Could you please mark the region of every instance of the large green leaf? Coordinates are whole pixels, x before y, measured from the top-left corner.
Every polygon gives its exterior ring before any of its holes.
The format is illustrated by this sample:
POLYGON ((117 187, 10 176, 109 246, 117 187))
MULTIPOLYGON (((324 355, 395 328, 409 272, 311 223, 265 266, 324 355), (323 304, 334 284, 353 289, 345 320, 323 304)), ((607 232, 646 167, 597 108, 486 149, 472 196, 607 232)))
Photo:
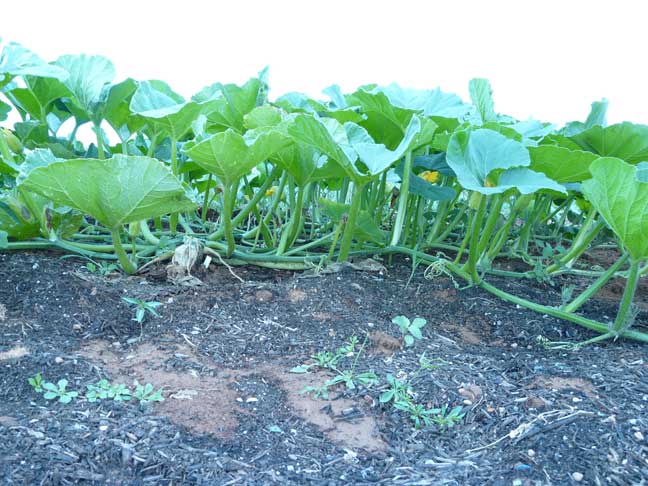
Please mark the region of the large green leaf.
POLYGON ((35 54, 27 49, 16 43, 8 43, 4 47, 0 57, 0 87, 7 82, 14 76, 34 76, 55 78, 64 81, 68 76, 67 72, 59 67, 45 62, 35 54))
POLYGON ((607 127, 595 126, 571 137, 581 148, 602 156, 616 157, 632 164, 648 160, 648 125, 635 124, 628 122, 624 122, 607 127))
POLYGON ((587 198, 603 217, 611 228, 619 237, 634 259, 642 259, 648 257, 648 182, 641 182, 637 176, 637 168, 617 158, 611 157, 601 157, 594 161, 590 167, 592 178, 582 183, 582 190, 587 198))
POLYGON ((175 140, 180 139, 191 127, 192 123, 200 113, 202 109, 201 105, 195 102, 185 102, 183 98, 175 93, 165 83, 158 81, 154 82, 142 81, 132 97, 130 104, 130 110, 142 117, 154 126, 156 131, 168 133, 175 140))
POLYGON ((195 205, 189 198, 184 188, 164 164, 154 158, 135 156, 116 155, 110 159, 103 160, 91 159, 78 159, 52 163, 46 166, 36 168, 29 173, 20 186, 43 195, 56 203, 78 209, 91 216, 111 229, 116 229, 121 225, 166 214, 193 209, 195 205))
POLYGON ((26 87, 12 89, 8 94, 12 99, 18 109, 24 113, 28 113, 33 119, 41 119, 46 116, 52 103, 57 99, 71 95, 68 89, 60 80, 53 78, 46 78, 29 76, 24 78, 26 87))
POLYGON ((535 147, 528 148, 531 158, 531 169, 544 173, 549 177, 560 183, 568 183, 579 182, 590 178, 589 166, 598 156, 588 151, 576 150, 570 150, 563 147, 551 145, 542 145, 535 147))
POLYGON ((497 115, 494 109, 494 104, 492 96, 492 90, 489 82, 487 79, 479 78, 474 78, 469 83, 469 91, 471 99, 476 108, 482 123, 485 123, 491 121, 497 121, 497 115))
POLYGON ((231 185, 257 165, 290 143, 290 139, 278 131, 263 131, 259 132, 249 131, 244 137, 231 128, 223 132, 217 133, 204 140, 187 150, 187 155, 200 166, 217 176, 224 184, 231 185))
POLYGON ((450 118, 455 118, 463 116, 470 110, 470 106, 464 103, 459 96, 449 93, 444 93, 438 88, 431 90, 420 90, 403 88, 395 83, 386 86, 373 88, 372 92, 379 92, 384 93, 392 104, 397 107, 412 110, 419 111, 425 116, 434 116, 450 118))
POLYGON ((234 84, 226 84, 216 83, 207 87, 192 97, 192 101, 206 105, 205 113, 210 124, 220 130, 232 128, 239 132, 244 132, 243 117, 254 108, 262 103, 265 89, 263 79, 253 78, 240 87, 234 84))
POLYGON ((109 90, 105 103, 103 106, 102 118, 114 129, 122 141, 126 140, 138 129, 143 125, 144 121, 138 118, 133 116, 130 107, 130 102, 137 88, 137 82, 130 78, 122 82, 111 86, 109 90))
POLYGON ((63 82, 73 95, 73 103, 90 119, 94 113, 97 103, 103 101, 105 93, 105 87, 115 78, 115 68, 110 60, 102 56, 89 56, 83 55, 66 55, 59 58, 54 64, 68 72, 69 76, 63 82))
POLYGON ((602 101, 591 103, 591 110, 585 122, 576 121, 567 123, 565 127, 561 131, 562 134, 566 136, 573 136, 597 125, 604 126, 606 125, 606 119, 608 104, 608 100, 604 99, 602 101))
POLYGON ((484 194, 492 194, 501 193, 513 188, 517 189, 523 193, 528 193, 543 189, 549 189, 561 192, 567 192, 561 185, 542 174, 529 169, 519 170, 530 166, 530 157, 527 148, 521 143, 490 129, 461 130, 452 135, 448 144, 447 163, 455 173, 461 185, 466 189, 484 194))
POLYGON ((350 104, 360 106, 366 119, 358 123, 365 128, 376 142, 381 143, 391 149, 395 149, 398 145, 403 137, 405 131, 415 111, 408 109, 400 108, 393 105, 386 94, 381 92, 369 92, 359 88, 355 93, 346 96, 350 104))
POLYGON ((292 142, 286 147, 277 151, 269 160, 278 165, 291 175, 299 187, 303 187, 310 182, 316 177, 317 170, 325 166, 328 160, 327 156, 321 153, 313 147, 308 145, 296 142, 292 142))
POLYGON ((342 167, 349 177, 354 178, 358 178, 362 176, 354 164, 357 159, 357 154, 350 144, 347 134, 343 126, 334 120, 322 120, 309 115, 298 115, 288 129, 289 134, 296 140, 301 143, 311 146, 337 163, 342 167))
POLYGON ((404 135, 398 146, 395 150, 390 150, 382 144, 375 143, 364 129, 357 125, 350 123, 345 124, 345 128, 350 142, 353 148, 357 153, 360 160, 366 167, 370 176, 375 176, 382 173, 411 150, 417 136, 421 130, 421 121, 416 115, 411 118, 404 135))

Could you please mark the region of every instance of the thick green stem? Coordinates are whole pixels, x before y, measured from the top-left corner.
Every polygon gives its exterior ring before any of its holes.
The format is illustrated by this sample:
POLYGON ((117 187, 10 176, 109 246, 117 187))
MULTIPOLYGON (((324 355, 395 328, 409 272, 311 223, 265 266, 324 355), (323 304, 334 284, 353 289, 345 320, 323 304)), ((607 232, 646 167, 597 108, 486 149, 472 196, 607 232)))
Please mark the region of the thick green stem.
POLYGON ((137 270, 136 265, 131 261, 123 247, 121 241, 120 233, 118 228, 111 230, 111 234, 113 242, 115 254, 116 254, 121 265, 124 271, 129 274, 134 274, 137 270))
POLYGON ((221 217, 222 226, 227 243, 227 255, 228 257, 232 255, 235 249, 235 244, 232 221, 232 199, 231 195, 232 191, 232 186, 225 184, 223 191, 223 209, 221 217))
POLYGON ((338 262, 344 262, 348 257, 352 243, 357 219, 360 209, 364 184, 357 183, 359 184, 354 184, 353 191, 353 195, 346 225, 343 235, 338 258, 338 262))
POLYGON ((480 278, 477 271, 477 263, 480 255, 479 250, 479 241, 482 224, 488 202, 488 198, 483 195, 480 199, 479 205, 470 230, 469 257, 464 269, 470 276, 471 274, 472 283, 475 284, 479 282, 480 278))
POLYGON ((210 188, 212 181, 213 175, 210 173, 208 176, 207 185, 205 190, 201 212, 201 220, 203 224, 206 223, 207 216, 209 207, 209 198, 210 188))
POLYGON ((146 241, 154 245, 159 245, 160 241, 159 239, 152 234, 148 226, 148 222, 145 220, 141 220, 140 223, 140 230, 142 234, 142 235, 146 241))
POLYGON ((629 321, 629 314, 631 311, 632 303, 638 282, 639 272, 641 261, 640 259, 631 259, 630 267, 628 273, 626 284, 622 298, 612 330, 618 334, 623 330, 627 328, 633 323, 629 321))
POLYGON ((628 259, 628 254, 624 254, 605 272, 593 283, 576 298, 562 309, 568 312, 574 312, 578 309, 590 298, 595 294, 613 277, 616 272, 628 259))
MULTIPOLYGON (((609 330, 608 325, 549 306, 540 305, 518 297, 501 290, 483 281, 479 285, 486 290, 507 301, 543 314, 573 322, 583 327, 593 330, 602 334, 608 334, 609 330)), ((626 330, 620 333, 620 335, 627 338, 648 343, 648 334, 636 331, 626 330)))
POLYGON ((413 157, 411 152, 409 152, 405 155, 405 159, 398 204, 398 208, 392 232, 392 236, 390 245, 395 246, 399 244, 407 210, 409 193, 410 177, 412 170, 413 157))
POLYGON ((102 132, 100 125, 100 123, 95 123, 94 125, 94 129, 96 137, 96 141, 98 153, 98 157, 99 159, 103 159, 105 155, 104 152, 102 132))
MULTIPOLYGON (((275 168, 257 191, 254 196, 245 207, 237 215, 232 221, 233 226, 237 226, 246 219, 260 201, 266 194, 266 192, 275 178, 278 170, 275 168)), ((283 185, 280 181, 280 187, 277 193, 271 209, 264 218, 263 223, 267 226, 268 223, 281 198, 281 193, 285 184, 285 172, 282 176, 283 185)), ((222 238, 224 234, 224 228, 222 227, 215 232, 209 235, 208 239, 213 241, 222 238)), ((255 228, 243 236, 247 238, 257 233, 255 228)))

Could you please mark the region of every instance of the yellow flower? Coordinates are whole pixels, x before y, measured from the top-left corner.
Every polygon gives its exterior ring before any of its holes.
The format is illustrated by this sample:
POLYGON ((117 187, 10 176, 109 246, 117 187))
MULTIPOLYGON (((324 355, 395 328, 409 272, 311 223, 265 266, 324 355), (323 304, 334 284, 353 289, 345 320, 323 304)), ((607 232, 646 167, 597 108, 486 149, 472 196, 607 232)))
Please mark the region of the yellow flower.
POLYGON ((266 190, 265 195, 266 197, 270 197, 274 195, 277 191, 278 187, 277 186, 273 186, 266 190))
POLYGON ((433 171, 427 170, 417 175, 421 178, 430 183, 435 183, 438 181, 440 177, 440 173, 437 171, 433 171))

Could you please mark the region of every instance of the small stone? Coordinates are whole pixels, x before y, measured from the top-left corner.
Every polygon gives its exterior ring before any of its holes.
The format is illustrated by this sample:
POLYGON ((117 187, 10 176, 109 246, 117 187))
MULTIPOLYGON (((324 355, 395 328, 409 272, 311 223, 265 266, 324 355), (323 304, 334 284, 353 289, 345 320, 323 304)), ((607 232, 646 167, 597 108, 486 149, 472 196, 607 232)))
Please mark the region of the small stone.
POLYGON ((100 425, 99 428, 99 430, 103 432, 107 431, 109 427, 107 426, 109 425, 100 425))
POLYGON ((535 457, 536 454, 534 450, 533 449, 529 449, 527 452, 528 457, 532 458, 535 457))
POLYGON ((512 486, 522 486, 522 484, 523 484, 521 479, 514 479, 512 483, 512 486))
POLYGON ((249 403, 258 402, 258 398, 254 397, 250 397, 246 399, 246 403, 249 403))
POLYGON ((574 472, 573 474, 572 472, 572 478, 574 481, 579 482, 583 480, 584 476, 582 473, 578 472, 574 472))
POLYGON ((55 363, 58 364, 62 364, 64 361, 65 360, 61 357, 56 357, 54 360, 55 363))
POLYGON ((255 297, 256 301, 264 303, 266 302, 270 302, 273 298, 273 294, 272 292, 268 290, 263 289, 255 292, 255 297))
POLYGON ((518 346, 518 344, 516 343, 512 343, 511 346, 511 348, 516 349, 518 346))
POLYGON ((642 441, 644 440, 644 436, 642 432, 640 431, 636 431, 635 433, 634 431, 634 436, 638 441, 642 441))
POLYGON ((295 304, 303 301, 307 298, 307 294, 303 291, 298 289, 290 289, 288 293, 288 297, 291 303, 295 304))
POLYGON ((82 324, 76 323, 72 326, 73 331, 78 332, 82 332, 83 328, 82 324))

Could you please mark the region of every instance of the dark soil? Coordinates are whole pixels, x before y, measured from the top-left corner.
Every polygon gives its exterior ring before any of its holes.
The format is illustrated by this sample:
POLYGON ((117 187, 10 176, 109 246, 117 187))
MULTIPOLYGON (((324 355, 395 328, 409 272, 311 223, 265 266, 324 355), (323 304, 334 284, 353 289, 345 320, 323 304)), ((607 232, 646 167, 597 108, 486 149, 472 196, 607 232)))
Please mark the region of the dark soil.
MULTIPOLYGON (((139 277, 97 276, 82 268, 83 262, 54 255, 22 253, 0 255, 0 483, 4 485, 86 485, 365 484, 449 485, 646 484, 648 475, 648 347, 630 342, 602 343, 574 351, 544 349, 536 338, 575 342, 593 337, 587 330, 505 303, 477 288, 456 290, 449 278, 425 279, 423 266, 410 278, 409 262, 402 261, 382 273, 348 270, 316 277, 300 273, 249 268, 234 268, 242 283, 221 265, 194 272, 205 284, 196 288, 168 285, 163 266, 139 277), (384 383, 387 373, 410 381, 417 402, 433 407, 463 405, 466 416, 456 427, 414 429, 408 415, 378 401, 384 386, 331 389, 328 401, 299 394, 305 385, 317 386, 333 375, 321 371, 304 375, 287 372, 319 351, 333 351, 354 335, 368 344, 357 362, 357 372, 373 370, 384 383), (45 380, 69 379, 69 388, 80 390, 102 378, 130 385, 136 380, 164 388, 165 402, 139 406, 133 402, 74 400, 68 405, 46 400, 31 389, 26 379, 41 371, 45 380), (410 348, 402 348, 398 329, 390 320, 398 315, 427 318, 423 339, 410 348), (123 296, 161 302, 160 318, 147 317, 142 326, 133 320, 134 310, 121 300, 123 296), (418 371, 422 353, 435 365, 431 370, 418 371)), ((531 281, 492 280, 501 288, 542 303, 560 304, 561 282, 552 286, 531 281)), ((615 287, 610 287, 582 311, 600 320, 612 319, 616 310, 615 287)), ((648 286, 641 285, 637 304, 648 303, 648 286)), ((642 310, 635 326, 647 326, 648 315, 642 310)), ((345 359, 340 366, 350 369, 354 359, 345 359)))

